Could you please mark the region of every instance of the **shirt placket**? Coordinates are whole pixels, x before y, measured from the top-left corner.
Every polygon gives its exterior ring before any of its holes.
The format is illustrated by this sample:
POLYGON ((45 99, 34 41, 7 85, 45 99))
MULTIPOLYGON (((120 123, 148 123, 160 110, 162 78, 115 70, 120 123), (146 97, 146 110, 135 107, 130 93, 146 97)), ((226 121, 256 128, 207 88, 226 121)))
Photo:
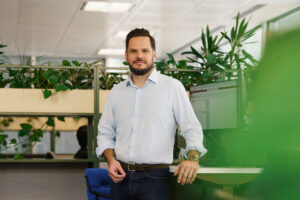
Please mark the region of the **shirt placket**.
POLYGON ((131 139, 129 155, 129 160, 131 163, 135 163, 136 144, 137 146, 136 140, 138 132, 138 127, 140 116, 139 118, 140 112, 140 102, 142 90, 141 88, 136 88, 135 104, 134 107, 133 123, 131 131, 132 131, 131 135, 132 135, 131 139))

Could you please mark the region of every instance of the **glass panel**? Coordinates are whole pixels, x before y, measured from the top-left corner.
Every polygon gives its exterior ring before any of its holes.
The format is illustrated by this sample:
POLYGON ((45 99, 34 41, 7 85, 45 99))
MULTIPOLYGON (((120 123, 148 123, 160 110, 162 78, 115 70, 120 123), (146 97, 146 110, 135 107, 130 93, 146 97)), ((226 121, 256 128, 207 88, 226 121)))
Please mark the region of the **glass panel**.
POLYGON ((262 28, 258 28, 260 29, 257 29, 254 35, 246 41, 246 44, 245 44, 243 49, 245 50, 257 60, 259 60, 261 57, 262 39, 262 28))
POLYGON ((56 137, 55 142, 55 150, 56 154, 75 154, 77 150, 81 149, 80 148, 79 144, 78 144, 76 136, 76 132, 61 132, 60 137, 56 137))
POLYGON ((289 15, 279 19, 277 21, 273 22, 271 22, 269 26, 270 30, 270 31, 277 32, 282 31, 286 31, 293 28, 298 27, 300 26, 300 10, 297 11, 289 15))

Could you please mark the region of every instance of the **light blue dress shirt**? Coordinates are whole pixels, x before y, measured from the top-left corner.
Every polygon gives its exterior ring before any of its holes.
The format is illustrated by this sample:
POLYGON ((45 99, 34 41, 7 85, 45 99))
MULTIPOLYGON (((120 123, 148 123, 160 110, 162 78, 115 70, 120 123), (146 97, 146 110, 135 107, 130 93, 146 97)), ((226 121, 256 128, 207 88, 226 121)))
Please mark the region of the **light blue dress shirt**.
POLYGON ((104 151, 109 148, 115 150, 116 159, 127 163, 146 164, 156 164, 161 163, 171 164, 173 160, 173 149, 177 125, 180 126, 182 134, 186 141, 186 148, 184 152, 186 158, 188 150, 198 150, 201 156, 205 154, 206 150, 203 145, 203 135, 202 128, 194 112, 184 87, 181 82, 173 78, 160 74, 154 68, 143 87, 139 88, 135 86, 130 78, 114 86, 110 93, 100 120, 98 127, 98 134, 97 138, 98 146, 96 150, 97 155, 101 157, 104 151))

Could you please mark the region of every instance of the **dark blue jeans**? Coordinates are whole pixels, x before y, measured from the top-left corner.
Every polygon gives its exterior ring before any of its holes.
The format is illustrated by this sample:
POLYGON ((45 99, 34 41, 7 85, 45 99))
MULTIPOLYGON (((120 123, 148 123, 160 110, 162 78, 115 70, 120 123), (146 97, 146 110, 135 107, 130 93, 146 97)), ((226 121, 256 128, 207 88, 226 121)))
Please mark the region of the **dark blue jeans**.
POLYGON ((146 172, 140 172, 124 170, 126 174, 126 176, 123 181, 119 182, 120 183, 115 183, 111 181, 111 199, 114 200, 170 200, 169 175, 169 169, 156 169, 154 170, 150 170, 146 172))

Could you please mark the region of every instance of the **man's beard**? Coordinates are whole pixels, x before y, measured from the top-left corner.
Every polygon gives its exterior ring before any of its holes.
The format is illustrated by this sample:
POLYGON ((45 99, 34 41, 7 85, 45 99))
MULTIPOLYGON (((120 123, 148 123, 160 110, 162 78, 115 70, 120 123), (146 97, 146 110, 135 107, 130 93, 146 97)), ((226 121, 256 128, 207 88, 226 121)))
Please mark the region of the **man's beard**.
POLYGON ((129 64, 130 71, 135 75, 140 76, 142 76, 146 74, 151 71, 154 67, 153 62, 149 64, 149 66, 148 64, 146 68, 142 69, 137 69, 133 67, 133 66, 129 64))

